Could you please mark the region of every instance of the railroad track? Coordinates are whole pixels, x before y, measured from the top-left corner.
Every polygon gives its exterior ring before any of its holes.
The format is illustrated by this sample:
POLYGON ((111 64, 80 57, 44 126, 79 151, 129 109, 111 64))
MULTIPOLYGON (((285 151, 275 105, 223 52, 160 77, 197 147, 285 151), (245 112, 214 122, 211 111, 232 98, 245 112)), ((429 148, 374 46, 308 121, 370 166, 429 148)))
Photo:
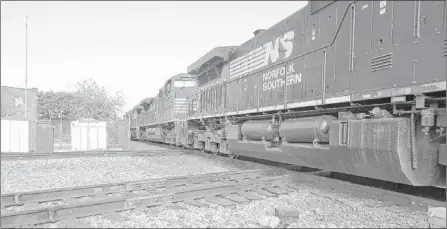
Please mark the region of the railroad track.
POLYGON ((110 151, 90 151, 68 152, 64 152, 42 153, 0 153, 1 160, 27 160, 46 159, 65 158, 88 157, 106 157, 129 156, 168 156, 181 155, 186 154, 189 150, 175 149, 168 149, 164 150, 144 150, 110 151))
POLYGON ((136 209, 146 209, 150 207, 175 204, 180 202, 197 206, 207 206, 200 199, 227 207, 231 207, 254 200, 286 194, 302 188, 301 184, 304 184, 337 191, 349 192, 355 196, 373 198, 413 208, 427 210, 432 207, 445 207, 446 202, 434 200, 419 197, 356 184, 320 176, 310 173, 293 172, 285 169, 267 169, 207 174, 194 176, 180 177, 131 182, 127 182, 70 188, 47 190, 34 192, 6 194, 1 196, 2 210, 7 211, 8 207, 31 205, 40 205, 53 201, 66 201, 65 203, 50 207, 42 206, 37 209, 1 213, 1 227, 6 228, 35 225, 61 221, 70 227, 87 227, 80 223, 78 219, 95 215, 103 215, 112 220, 122 220, 123 216, 118 212, 136 209), (76 199, 91 196, 97 199, 81 202, 76 199), (106 196, 117 192, 121 196, 106 196), (145 194, 137 193, 139 191, 145 191, 145 194))
POLYGON ((194 205, 201 205, 194 199, 203 198, 226 206, 240 202, 246 202, 252 199, 260 199, 255 196, 245 192, 250 188, 262 193, 262 188, 274 192, 276 186, 291 184, 291 175, 275 169, 267 170, 254 170, 208 174, 192 176, 178 177, 131 182, 127 182, 70 188, 47 190, 34 192, 6 194, 1 197, 2 210, 7 212, 1 214, 1 225, 6 228, 61 221, 68 222, 68 226, 75 226, 76 218, 99 214, 114 215, 118 211, 162 205, 174 202, 184 202, 194 205), (10 212, 6 209, 16 206, 25 206, 37 208, 29 210, 10 212), (48 202, 61 201, 65 203, 49 207, 41 205, 48 202), (93 199, 83 202, 76 200, 84 197, 93 197, 93 199), (106 196, 117 192, 121 196, 106 196), (145 194, 135 193, 139 191, 145 191, 145 194))
MULTIPOLYGON (((414 187, 391 183, 392 182, 384 182, 342 174, 333 173, 334 175, 327 176, 329 172, 318 170, 311 176, 304 176, 300 175, 298 179, 298 183, 306 183, 323 189, 327 188, 339 190, 343 192, 348 192, 353 196, 377 199, 385 202, 417 209, 427 211, 430 216, 429 223, 446 228, 446 216, 445 187, 414 187)), ((262 164, 273 164, 273 167, 295 170, 296 166, 273 162, 244 157, 244 159, 237 161, 249 161, 262 164)), ((138 142, 143 142, 150 145, 159 146, 168 146, 173 149, 178 149, 178 147, 163 143, 141 140, 138 142)), ((194 149, 190 149, 192 154, 199 151, 194 149)), ((298 171, 302 167, 298 166, 298 171)), ((219 154, 213 154, 217 156, 219 154)))

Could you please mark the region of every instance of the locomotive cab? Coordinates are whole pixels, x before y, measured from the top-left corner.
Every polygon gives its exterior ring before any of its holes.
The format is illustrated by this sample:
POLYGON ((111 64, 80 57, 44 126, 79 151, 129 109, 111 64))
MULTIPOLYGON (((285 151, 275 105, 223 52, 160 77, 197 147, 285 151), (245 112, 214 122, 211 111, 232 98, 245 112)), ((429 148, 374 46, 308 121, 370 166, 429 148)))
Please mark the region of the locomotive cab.
POLYGON ((229 62, 231 58, 231 54, 238 46, 225 46, 223 47, 217 47, 208 52, 208 53, 187 67, 188 74, 192 75, 197 79, 200 90, 197 96, 190 98, 193 101, 200 101, 199 109, 199 113, 207 113, 216 111, 223 108, 223 102, 222 96, 225 89, 224 83, 226 80, 225 76, 228 75, 229 69, 229 62))
POLYGON ((165 84, 164 89, 164 93, 163 100, 165 109, 167 113, 165 113, 167 120, 176 119, 183 117, 188 113, 188 105, 192 108, 195 108, 194 104, 188 104, 187 101, 187 97, 188 97, 197 93, 197 80, 193 77, 187 74, 178 74, 169 79, 165 84))

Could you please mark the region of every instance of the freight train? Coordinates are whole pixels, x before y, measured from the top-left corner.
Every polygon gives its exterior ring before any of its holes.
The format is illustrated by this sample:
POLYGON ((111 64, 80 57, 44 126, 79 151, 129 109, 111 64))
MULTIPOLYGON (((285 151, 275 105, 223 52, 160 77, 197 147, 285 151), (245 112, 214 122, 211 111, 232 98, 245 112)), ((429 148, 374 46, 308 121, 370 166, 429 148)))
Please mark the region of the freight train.
POLYGON ((249 157, 281 162, 415 186, 446 186, 446 1, 309 1, 308 5, 268 29, 255 31, 253 37, 239 46, 216 47, 187 67, 187 73, 168 80, 156 98, 142 101, 133 111, 132 124, 133 138, 162 142, 182 147, 202 150, 235 158, 241 155, 249 157))

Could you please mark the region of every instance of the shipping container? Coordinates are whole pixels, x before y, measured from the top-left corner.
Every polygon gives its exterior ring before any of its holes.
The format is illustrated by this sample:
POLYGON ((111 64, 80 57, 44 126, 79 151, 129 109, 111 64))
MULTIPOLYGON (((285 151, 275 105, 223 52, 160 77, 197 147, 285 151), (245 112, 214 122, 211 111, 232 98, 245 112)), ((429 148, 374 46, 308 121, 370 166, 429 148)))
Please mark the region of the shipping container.
POLYGON ((75 121, 71 123, 71 147, 73 151, 88 150, 107 150, 107 123, 94 120, 95 119, 82 119, 84 120, 75 121))
POLYGON ((33 129, 36 130, 32 127, 35 125, 35 122, 17 119, 11 119, 1 118, 1 153, 28 153, 34 151, 34 142, 35 142, 34 138, 33 129))

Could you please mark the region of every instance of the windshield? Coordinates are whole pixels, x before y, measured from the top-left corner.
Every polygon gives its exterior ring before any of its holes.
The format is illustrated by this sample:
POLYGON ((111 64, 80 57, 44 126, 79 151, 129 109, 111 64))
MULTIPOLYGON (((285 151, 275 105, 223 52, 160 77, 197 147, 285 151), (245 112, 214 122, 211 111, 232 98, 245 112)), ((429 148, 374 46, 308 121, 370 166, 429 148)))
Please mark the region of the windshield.
POLYGON ((193 87, 197 86, 197 85, 196 81, 186 80, 175 80, 174 83, 174 87, 193 87))

